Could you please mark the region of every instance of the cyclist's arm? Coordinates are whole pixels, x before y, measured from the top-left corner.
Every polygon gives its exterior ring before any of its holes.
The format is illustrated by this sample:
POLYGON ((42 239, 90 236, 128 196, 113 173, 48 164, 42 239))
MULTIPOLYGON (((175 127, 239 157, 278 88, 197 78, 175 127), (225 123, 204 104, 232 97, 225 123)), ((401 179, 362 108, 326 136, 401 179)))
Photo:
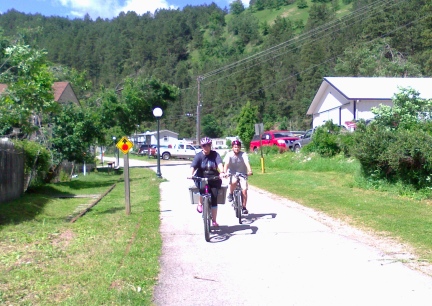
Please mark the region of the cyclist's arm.
POLYGON ((253 172, 252 171, 249 160, 247 153, 244 153, 243 158, 245 165, 247 169, 248 175, 252 175, 253 172))

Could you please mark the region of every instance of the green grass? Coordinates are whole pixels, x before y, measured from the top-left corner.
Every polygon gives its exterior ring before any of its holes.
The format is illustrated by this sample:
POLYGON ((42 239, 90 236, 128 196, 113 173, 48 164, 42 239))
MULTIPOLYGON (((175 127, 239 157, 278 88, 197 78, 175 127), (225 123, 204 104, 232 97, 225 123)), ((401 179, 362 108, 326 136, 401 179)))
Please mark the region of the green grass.
POLYGON ((155 284, 159 269, 158 263, 161 247, 161 238, 159 234, 159 182, 156 178, 154 172, 147 169, 130 169, 131 213, 128 217, 125 212, 124 183, 121 179, 122 175, 109 174, 101 172, 79 177, 71 182, 48 185, 36 193, 28 194, 19 200, 0 205, 0 304, 15 305, 147 305, 151 304, 152 289, 155 284), (109 193, 86 214, 72 224, 69 217, 81 205, 88 205, 96 200, 91 198, 54 198, 49 195, 96 194, 104 194, 115 183, 115 188, 109 193))
POLYGON ((340 219, 358 228, 376 233, 376 234, 394 238, 409 245, 415 249, 418 256, 423 260, 432 263, 432 201, 415 199, 415 193, 409 196, 401 196, 397 186, 382 191, 370 190, 362 188, 357 184, 360 174, 360 167, 357 161, 340 157, 329 159, 321 158, 316 156, 291 153, 264 156, 265 170, 263 174, 261 170, 260 155, 251 155, 251 161, 255 175, 250 178, 251 184, 297 202, 303 205, 325 213, 335 218, 340 219))
MULTIPOLYGON (((108 173, 100 171, 71 181, 49 185, 27 194, 19 200, 0 205, 0 305, 150 305, 159 270, 158 260, 161 253, 161 239, 159 231, 159 182, 152 170, 133 167, 130 172, 131 215, 125 215, 124 185, 121 174, 108 173), (73 223, 69 222, 71 215, 77 214, 76 208, 94 203, 94 198, 61 198, 57 196, 104 194, 115 183, 115 188, 110 192, 86 214, 73 223)), ((395 239, 412 247, 421 260, 432 263, 432 202, 428 200, 417 200, 410 196, 400 196, 398 186, 386 186, 384 191, 377 191, 376 185, 371 189, 364 189, 365 185, 359 185, 360 166, 355 160, 338 157, 330 159, 288 152, 284 154, 264 155, 265 171, 261 172, 260 155, 249 154, 254 173, 250 178, 251 184, 329 215, 364 230, 395 239)))

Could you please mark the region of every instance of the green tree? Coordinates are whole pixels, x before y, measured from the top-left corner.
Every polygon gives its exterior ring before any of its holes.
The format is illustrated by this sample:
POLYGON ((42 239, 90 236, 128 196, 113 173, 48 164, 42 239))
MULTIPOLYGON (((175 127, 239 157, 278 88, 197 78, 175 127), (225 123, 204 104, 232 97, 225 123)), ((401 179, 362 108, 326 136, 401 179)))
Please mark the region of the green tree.
POLYGON ((51 150, 54 158, 54 168, 64 160, 81 163, 85 161, 90 162, 94 162, 94 156, 90 149, 96 143, 100 143, 104 136, 100 124, 100 117, 93 112, 73 104, 69 104, 64 106, 60 113, 52 117, 50 122, 52 127, 50 129, 51 150))
POLYGON ((152 112, 154 108, 159 107, 163 110, 166 115, 169 102, 173 102, 178 98, 179 91, 177 87, 164 83, 154 78, 127 78, 123 85, 120 96, 112 90, 108 90, 102 93, 101 99, 103 100, 101 110, 101 116, 103 125, 107 129, 113 126, 118 126, 125 135, 130 135, 136 130, 136 126, 145 121, 154 121, 155 119, 152 112))
POLYGON ((230 3, 230 12, 234 15, 240 15, 245 9, 245 8, 241 0, 236 0, 230 3))
POLYGON ((380 39, 372 44, 366 45, 361 45, 349 47, 344 51, 344 55, 338 59, 335 70, 338 74, 346 76, 365 76, 369 77, 378 76, 396 77, 417 76, 421 76, 421 70, 420 66, 411 62, 408 57, 390 46, 389 39, 380 39))
POLYGON ((205 135, 212 138, 218 138, 222 136, 223 132, 221 128, 219 123, 217 122, 216 117, 212 114, 208 114, 202 117, 202 127, 204 135, 205 135))
POLYGON ((258 123, 257 121, 258 117, 257 115, 258 111, 257 107, 251 105, 249 100, 244 107, 243 106, 238 117, 238 123, 236 129, 236 133, 244 143, 244 148, 249 148, 250 143, 255 133, 254 124, 258 123))
POLYGON ((419 97, 420 93, 411 88, 406 89, 401 87, 401 91, 394 96, 393 101, 393 106, 383 105, 371 109, 375 116, 373 123, 377 125, 391 130, 404 129, 408 130, 417 128, 422 121, 431 119, 432 111, 432 100, 423 99, 419 97))
POLYGON ((6 61, 0 67, 3 67, 0 76, 0 82, 8 84, 7 91, 0 96, 0 129, 4 132, 13 127, 20 128, 26 138, 33 132, 39 129, 39 126, 34 124, 30 117, 35 116, 41 117, 45 114, 58 111, 58 103, 54 101, 53 91, 52 87, 53 83, 53 75, 49 70, 46 58, 47 52, 37 50, 25 45, 17 44, 4 49, 6 61))

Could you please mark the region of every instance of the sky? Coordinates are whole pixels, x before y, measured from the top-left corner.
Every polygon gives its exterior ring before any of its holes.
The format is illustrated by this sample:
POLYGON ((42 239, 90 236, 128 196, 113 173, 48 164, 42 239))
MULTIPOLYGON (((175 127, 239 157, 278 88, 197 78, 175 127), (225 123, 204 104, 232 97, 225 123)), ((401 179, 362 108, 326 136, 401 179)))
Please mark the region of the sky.
MULTIPOLYGON (((94 20, 99 17, 111 19, 117 16, 122 11, 134 11, 139 15, 149 12, 153 13, 157 8, 164 8, 181 9, 187 5, 198 6, 196 5, 210 4, 213 2, 220 8, 229 8, 229 3, 234 0, 0 0, 0 13, 6 13, 9 9, 14 9, 20 12, 31 14, 39 13, 45 16, 56 16, 67 17, 71 19, 77 18, 81 18, 87 14, 94 20)), ((245 6, 248 6, 250 0, 242 0, 245 6)))

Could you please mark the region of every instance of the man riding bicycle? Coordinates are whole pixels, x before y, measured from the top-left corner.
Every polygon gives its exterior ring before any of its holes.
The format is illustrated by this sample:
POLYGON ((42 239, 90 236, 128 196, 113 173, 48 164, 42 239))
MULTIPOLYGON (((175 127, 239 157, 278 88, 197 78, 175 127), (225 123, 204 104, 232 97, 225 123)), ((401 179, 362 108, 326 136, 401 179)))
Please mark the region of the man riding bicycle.
MULTIPOLYGON (((252 170, 249 161, 248 156, 246 152, 241 151, 241 142, 238 140, 234 140, 231 145, 233 150, 227 153, 224 159, 224 172, 232 174, 240 173, 246 175, 253 175, 252 170)), ((247 203, 247 194, 248 186, 247 179, 240 177, 240 185, 242 189, 243 198, 242 209, 242 214, 248 214, 248 211, 246 207, 247 203)), ((230 181, 228 200, 229 202, 233 202, 233 192, 236 187, 236 181, 230 181)))

